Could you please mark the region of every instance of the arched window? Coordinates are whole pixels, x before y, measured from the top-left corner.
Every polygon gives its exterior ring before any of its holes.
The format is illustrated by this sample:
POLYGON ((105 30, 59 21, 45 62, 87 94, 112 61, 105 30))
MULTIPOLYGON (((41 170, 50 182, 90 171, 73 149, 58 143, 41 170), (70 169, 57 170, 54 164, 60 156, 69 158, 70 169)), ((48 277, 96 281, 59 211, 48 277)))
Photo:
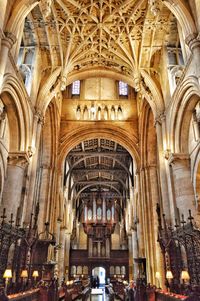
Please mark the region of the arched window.
POLYGON ((128 96, 128 84, 122 81, 119 81, 119 96, 128 96))
POLYGON ((101 220, 102 216, 102 209, 99 207, 97 210, 97 220, 101 220))
POLYGON ((92 210, 90 208, 88 211, 88 220, 91 220, 92 218, 92 210))
POLYGON ((73 82, 72 85, 72 95, 80 95, 80 80, 77 80, 73 82))
POLYGON ((109 208, 107 211, 107 220, 110 221, 111 219, 111 210, 109 208))

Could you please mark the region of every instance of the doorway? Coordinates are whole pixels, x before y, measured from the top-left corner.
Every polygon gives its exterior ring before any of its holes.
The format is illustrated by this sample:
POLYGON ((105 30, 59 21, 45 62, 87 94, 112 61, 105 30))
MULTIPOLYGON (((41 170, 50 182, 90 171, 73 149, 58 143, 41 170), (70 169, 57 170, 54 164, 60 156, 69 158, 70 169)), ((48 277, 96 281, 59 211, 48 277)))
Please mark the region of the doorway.
POLYGON ((99 287, 101 287, 105 285, 106 273, 106 272, 105 268, 101 267, 96 267, 92 269, 92 275, 94 279, 99 279, 99 287))

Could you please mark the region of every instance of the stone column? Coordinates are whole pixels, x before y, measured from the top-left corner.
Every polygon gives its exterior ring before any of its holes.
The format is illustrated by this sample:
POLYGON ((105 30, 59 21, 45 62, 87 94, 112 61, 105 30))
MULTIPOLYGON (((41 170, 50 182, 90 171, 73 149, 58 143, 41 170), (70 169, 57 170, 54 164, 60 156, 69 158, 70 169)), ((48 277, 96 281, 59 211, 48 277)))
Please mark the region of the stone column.
POLYGON ((192 65, 193 69, 192 70, 193 76, 197 76, 199 79, 200 73, 200 68, 199 64, 200 56, 200 33, 193 33, 186 37, 185 41, 186 43, 189 47, 193 55, 193 61, 192 65))
POLYGON ((138 266, 138 264, 133 260, 136 259, 137 259, 139 255, 138 252, 138 246, 137 233, 137 229, 135 228, 136 229, 132 229, 131 233, 132 239, 132 247, 133 263, 133 278, 136 280, 139 275, 138 266))
POLYGON ((69 280, 70 271, 69 270, 69 263, 70 247, 70 239, 71 235, 70 233, 66 231, 65 234, 65 249, 64 258, 65 270, 68 271, 68 274, 66 275, 69 280))
MULTIPOLYGON (((58 246, 59 245, 60 237, 61 224, 61 220, 57 220, 56 227, 56 246, 58 246)), ((55 252, 55 258, 56 264, 54 270, 54 277, 57 278, 58 276, 58 271, 59 273, 58 266, 58 250, 56 247, 55 252)))
POLYGON ((197 212, 196 213, 195 202, 195 198, 194 189, 191 178, 190 164, 190 160, 189 156, 190 155, 178 153, 180 154, 171 154, 169 158, 169 164, 171 165, 172 169, 173 180, 175 192, 175 197, 176 205, 179 211, 180 215, 184 213, 185 219, 188 217, 188 212, 190 208, 193 216, 195 216, 197 212))
POLYGON ((157 169, 156 165, 152 165, 148 167, 149 174, 148 172, 151 190, 151 201, 150 205, 151 211, 150 216, 151 214, 151 224, 152 230, 150 235, 149 233, 149 238, 151 242, 152 265, 153 273, 152 277, 153 279, 153 283, 157 285, 155 276, 156 272, 159 272, 160 276, 160 283, 163 288, 165 279, 164 270, 163 256, 162 255, 160 246, 158 242, 157 243, 158 233, 158 219, 156 211, 157 204, 159 201, 159 191, 157 173, 157 169))
POLYGON ((31 213, 32 213, 33 209, 36 204, 35 204, 38 199, 39 189, 39 183, 41 180, 41 178, 39 178, 39 172, 37 175, 38 161, 39 147, 40 143, 40 139, 42 127, 44 123, 44 119, 40 112, 36 112, 34 115, 33 123, 32 136, 32 144, 31 148, 33 151, 33 155, 31 161, 30 167, 29 168, 29 172, 30 184, 28 194, 28 200, 29 202, 28 207, 26 204, 26 216, 24 220, 29 221, 31 213))
POLYGON ((65 236, 66 228, 64 227, 60 229, 60 234, 59 245, 60 249, 58 251, 58 272, 59 280, 60 284, 62 280, 65 275, 65 266, 64 262, 65 258, 65 236))
POLYGON ((157 119, 155 124, 156 128, 157 138, 158 151, 159 165, 160 181, 162 200, 162 208, 168 222, 170 219, 170 206, 168 188, 168 184, 167 179, 165 162, 164 153, 165 150, 163 144, 164 138, 166 141, 165 121, 166 123, 165 117, 164 115, 157 119))
POLYGON ((0 92, 1 92, 3 80, 4 75, 7 63, 8 55, 9 50, 11 49, 13 45, 16 41, 16 37, 11 33, 6 31, 4 39, 3 37, 1 41, 0 58, 0 92))
MULTIPOLYGON (((11 152, 8 157, 7 174, 3 192, 3 197, 2 208, 6 208, 6 214, 9 219, 12 212, 14 220, 16 219, 18 210, 20 206, 22 194, 22 190, 24 181, 24 176, 25 168, 28 164, 29 162, 29 158, 26 152, 11 152)), ((20 211, 24 209, 20 208, 20 211)))

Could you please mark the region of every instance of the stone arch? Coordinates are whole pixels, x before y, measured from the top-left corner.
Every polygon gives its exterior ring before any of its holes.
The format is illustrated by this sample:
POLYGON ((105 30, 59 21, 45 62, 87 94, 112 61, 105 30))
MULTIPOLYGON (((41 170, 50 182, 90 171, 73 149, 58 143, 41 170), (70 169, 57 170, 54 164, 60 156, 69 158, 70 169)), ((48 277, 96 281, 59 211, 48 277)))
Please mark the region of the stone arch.
POLYGON ((163 2, 168 8, 175 16, 179 23, 183 31, 184 37, 186 38, 190 35, 196 33, 197 31, 194 20, 193 19, 191 15, 183 0, 164 0, 163 2))
POLYGON ((27 0, 18 0, 16 1, 15 2, 12 11, 12 13, 7 23, 5 31, 10 32, 17 36, 19 30, 26 17, 31 11, 35 6, 39 4, 39 0, 31 0, 33 1, 27 0))
POLYGON ((169 136, 171 144, 171 151, 177 153, 188 153, 188 137, 189 127, 190 121, 192 117, 192 111, 194 108, 200 97, 200 91, 197 78, 193 76, 189 76, 178 88, 173 98, 175 103, 171 104, 170 113, 169 125, 170 124, 169 136))
POLYGON ((27 92, 23 86, 15 77, 10 74, 5 75, 2 89, 1 98, 3 102, 6 107, 8 118, 10 130, 11 138, 11 143, 12 143, 10 151, 27 151, 30 144, 31 126, 31 114, 30 107, 27 101, 27 92), (17 135, 15 134, 17 130, 17 135))
POLYGON ((135 166, 135 168, 140 166, 140 161, 139 152, 137 144, 138 143, 137 139, 133 135, 127 133, 124 129, 111 125, 106 127, 105 124, 94 124, 93 128, 88 126, 83 128, 79 128, 71 131, 67 134, 64 135, 61 139, 61 144, 59 156, 58 160, 59 168, 62 169, 64 162, 66 156, 70 150, 82 141, 95 138, 104 138, 112 140, 122 145, 129 152, 133 159, 135 166))
MULTIPOLYGON (((92 68, 80 71, 74 72, 68 76, 66 83, 66 85, 70 85, 73 81, 77 80, 81 80, 92 77, 99 77, 112 78, 112 79, 125 81, 128 85, 134 88, 135 88, 135 81, 136 79, 134 77, 127 74, 123 74, 114 70, 107 68, 108 69, 98 68, 94 67, 96 68, 92 68)), ((145 93, 146 98, 150 105, 152 109, 154 116, 155 117, 161 113, 164 109, 164 104, 162 95, 155 83, 154 81, 148 73, 144 71, 141 71, 141 74, 144 80, 146 85, 147 85, 151 92, 151 97, 145 93)), ((142 92, 146 92, 144 88, 142 92)))

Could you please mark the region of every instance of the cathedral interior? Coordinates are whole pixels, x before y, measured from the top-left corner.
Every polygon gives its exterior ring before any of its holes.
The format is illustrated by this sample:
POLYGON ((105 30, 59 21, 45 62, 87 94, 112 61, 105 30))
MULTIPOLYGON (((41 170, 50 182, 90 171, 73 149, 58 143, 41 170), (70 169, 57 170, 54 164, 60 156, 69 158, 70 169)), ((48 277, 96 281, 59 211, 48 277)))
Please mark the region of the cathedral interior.
POLYGON ((99 286, 105 288, 110 300, 148 301, 200 300, 200 0, 0 0, 0 300, 41 301, 67 301, 95 299, 99 286), (134 296, 129 295, 132 288, 134 296))

